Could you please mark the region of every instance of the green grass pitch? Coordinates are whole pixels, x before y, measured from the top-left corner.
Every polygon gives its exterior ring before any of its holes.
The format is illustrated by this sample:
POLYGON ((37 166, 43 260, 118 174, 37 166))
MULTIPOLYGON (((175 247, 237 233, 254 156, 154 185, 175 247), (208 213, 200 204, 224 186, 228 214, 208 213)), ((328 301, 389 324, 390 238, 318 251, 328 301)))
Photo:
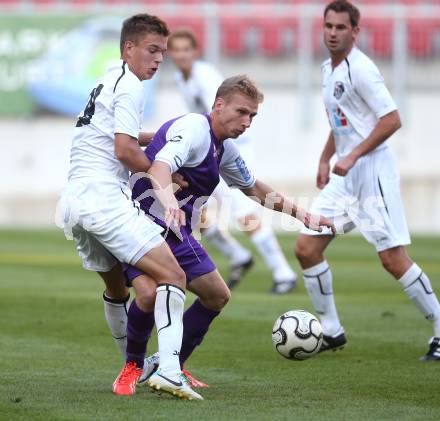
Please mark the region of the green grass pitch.
MULTIPOLYGON (((296 291, 286 296, 272 296, 267 293, 271 282, 270 274, 261 261, 236 290, 222 316, 215 322, 204 343, 193 355, 187 366, 193 374, 211 385, 203 392, 205 402, 184 402, 164 395, 158 396, 140 387, 134 397, 121 397, 111 394, 111 384, 121 368, 121 359, 104 321, 101 297, 103 285, 96 275, 82 270, 72 242, 66 241, 61 233, 54 231, 3 231, 0 235, 0 419, 11 420, 219 420, 357 420, 437 420, 440 412, 440 363, 422 363, 417 358, 426 352, 431 328, 391 278, 381 268, 374 250, 359 237, 351 236, 335 241, 328 254, 335 280, 334 285, 339 312, 349 340, 348 345, 343 351, 323 354, 304 362, 286 361, 273 350, 271 340, 271 328, 277 316, 290 309, 313 310, 301 280, 296 291)), ((440 239, 419 237, 409 249, 411 255, 428 273, 436 290, 440 293, 440 239)), ((292 255, 294 236, 281 236, 282 245, 297 270, 298 266, 292 255)), ((226 270, 226 261, 212 253, 222 271, 226 270)), ((157 349, 154 338, 149 351, 157 349)))

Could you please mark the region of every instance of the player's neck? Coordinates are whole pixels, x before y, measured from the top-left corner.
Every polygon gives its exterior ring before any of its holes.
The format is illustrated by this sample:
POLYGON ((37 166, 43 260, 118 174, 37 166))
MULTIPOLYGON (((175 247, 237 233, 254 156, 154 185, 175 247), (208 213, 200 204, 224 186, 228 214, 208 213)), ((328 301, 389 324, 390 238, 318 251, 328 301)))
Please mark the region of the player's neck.
POLYGON ((345 51, 332 54, 331 55, 331 60, 332 68, 334 69, 341 63, 346 59, 352 50, 353 46, 352 46, 347 50, 345 51))
POLYGON ((223 142, 226 138, 225 136, 224 138, 223 132, 221 129, 221 127, 211 113, 209 116, 210 116, 210 123, 211 129, 215 137, 219 142, 223 142))
POLYGON ((186 80, 190 79, 192 72, 192 66, 186 69, 181 69, 181 70, 184 80, 186 80))

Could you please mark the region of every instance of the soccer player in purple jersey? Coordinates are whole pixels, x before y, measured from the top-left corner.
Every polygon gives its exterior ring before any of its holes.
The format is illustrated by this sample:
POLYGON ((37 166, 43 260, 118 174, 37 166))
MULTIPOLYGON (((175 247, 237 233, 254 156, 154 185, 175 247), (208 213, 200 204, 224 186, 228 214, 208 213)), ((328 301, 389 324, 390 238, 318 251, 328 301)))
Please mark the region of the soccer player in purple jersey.
MULTIPOLYGON (((166 240, 187 278, 187 288, 199 297, 183 315, 183 339, 179 358, 182 366, 194 350, 202 341, 212 322, 219 314, 230 298, 230 291, 207 253, 192 235, 192 229, 199 222, 200 212, 222 176, 229 186, 238 188, 245 194, 264 206, 299 219, 309 228, 319 230, 323 227, 334 228, 326 218, 312 215, 302 210, 271 188, 255 178, 244 162, 232 140, 245 132, 256 115, 263 96, 253 82, 245 76, 236 76, 227 79, 219 86, 211 114, 191 113, 169 121, 160 128, 144 153, 153 162, 147 177, 140 177, 137 173, 132 184, 133 197, 140 203, 142 209, 153 218, 156 223, 166 229, 166 240), (188 183, 189 187, 174 194, 171 188, 171 177, 174 172, 180 173, 188 183)), ((155 285, 151 278, 135 267, 126 265, 126 274, 128 281, 136 290, 136 298, 131 305, 128 317, 127 340, 127 363, 134 362, 139 367, 143 366, 147 343, 154 325, 155 285)), ((150 367, 145 367, 144 381, 149 374, 148 384, 154 389, 171 390, 167 376, 159 369, 151 374, 150 367)))
MULTIPOLYGON (((236 189, 229 189, 222 179, 204 209, 215 203, 222 205, 227 201, 231 206, 231 215, 249 237, 265 263, 272 273, 273 283, 270 293, 279 294, 284 294, 295 288, 297 276, 288 263, 273 231, 270 226, 266 226, 258 215, 258 205, 236 189)), ((173 32, 168 41, 168 50, 169 56, 177 68, 175 76, 176 85, 187 105, 189 112, 205 113, 210 111, 218 88, 224 79, 215 67, 199 58, 198 42, 195 35, 187 29, 178 29, 173 32)), ((252 266, 254 262, 251 252, 243 246, 230 235, 222 230, 202 213, 203 226, 200 230, 203 238, 230 260, 230 269, 228 285, 231 289, 239 283, 244 275, 252 266)), ((242 157, 250 164, 252 155, 251 149, 252 141, 247 135, 237 137, 235 143, 242 157)))

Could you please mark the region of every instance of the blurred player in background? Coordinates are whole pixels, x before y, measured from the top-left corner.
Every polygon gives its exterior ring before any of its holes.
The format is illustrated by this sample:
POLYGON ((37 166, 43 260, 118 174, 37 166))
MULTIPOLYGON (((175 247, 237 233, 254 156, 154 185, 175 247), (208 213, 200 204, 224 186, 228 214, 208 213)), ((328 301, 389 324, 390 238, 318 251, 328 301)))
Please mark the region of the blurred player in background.
MULTIPOLYGON (((185 297, 186 277, 161 235, 162 228, 152 222, 132 199, 128 184, 129 172, 143 172, 148 170, 151 163, 140 148, 138 141, 143 141, 147 135, 140 133, 144 102, 142 81, 153 77, 162 61, 166 50, 169 31, 166 24, 157 17, 144 14, 139 14, 125 20, 122 27, 120 41, 121 61, 109 70, 92 91, 87 106, 77 122, 71 150, 71 163, 67 186, 62 195, 61 206, 66 234, 73 236, 85 269, 98 272, 106 284, 104 296, 106 318, 113 335, 120 345, 125 345, 128 292, 120 262, 130 263, 149 275, 155 286, 155 310, 154 317, 157 325, 161 372, 171 383, 178 396, 187 397, 199 396, 185 383, 180 381, 182 374, 178 357, 182 340, 182 319, 185 297)), ((130 394, 143 370, 134 363, 129 360, 112 386, 115 394, 130 394)), ((140 317, 136 297, 128 312, 132 319, 140 317)), ((172 206, 166 209, 171 215, 179 214, 180 210, 172 206)))
MULTIPOLYGON (((200 113, 210 112, 218 88, 224 79, 217 70, 211 65, 198 59, 199 54, 197 39, 191 31, 184 29, 174 31, 168 41, 169 55, 178 69, 176 76, 177 86, 191 112, 200 113)), ((295 285, 297 276, 288 263, 271 228, 263 225, 257 213, 257 207, 255 203, 247 198, 238 191, 229 189, 222 179, 210 202, 230 204, 232 213, 243 229, 249 236, 265 262, 272 272, 273 278, 273 285, 271 292, 277 294, 283 294, 293 289, 295 285)), ((202 236, 230 260, 230 271, 228 285, 231 289, 239 282, 244 274, 254 264, 251 252, 242 246, 227 233, 222 232, 216 223, 209 221, 207 228, 201 228, 202 236)), ((235 143, 238 147, 242 156, 250 162, 251 150, 249 139, 244 136, 240 136, 235 143)), ((202 215, 202 222, 206 227, 206 211, 202 215)))
MULTIPOLYGON (((408 296, 426 318, 433 323, 434 335, 429 342, 429 350, 422 360, 440 360, 440 306, 429 279, 420 267, 410 259, 404 246, 411 243, 400 196, 399 174, 393 157, 385 141, 401 127, 399 113, 379 71, 373 62, 354 45, 359 31, 360 11, 348 1, 338 0, 327 5, 324 14, 324 41, 331 57, 322 65, 323 83, 323 98, 331 128, 328 139, 320 158, 317 177, 317 186, 322 190, 312 208, 312 212, 320 213, 334 220, 338 232, 348 232, 356 226, 368 242, 374 245, 384 268, 398 281, 408 296), (330 175, 330 160, 336 152, 337 160, 330 175)), ((317 312, 320 316, 324 332, 324 341, 321 350, 341 348, 346 342, 344 330, 340 323, 334 301, 332 283, 332 273, 323 254, 334 236, 304 230, 297 241, 296 254, 302 266, 305 284, 317 312)))
MULTIPOLYGON (((149 178, 132 175, 133 198, 139 201, 142 209, 159 225, 166 229, 168 225, 161 209, 176 208, 180 202, 185 215, 185 225, 183 220, 176 221, 182 225, 179 231, 167 231, 165 236, 167 242, 187 276, 187 288, 199 297, 184 313, 184 329, 180 360, 182 366, 196 347, 200 345, 211 324, 228 302, 230 295, 229 290, 208 254, 192 235, 192 229, 199 224, 200 213, 222 177, 228 184, 265 206, 296 218, 314 229, 318 229, 322 226, 333 228, 327 220, 318 216, 314 217, 297 207, 271 188, 255 178, 242 158, 232 138, 238 138, 250 125, 264 97, 248 77, 239 75, 226 79, 218 89, 212 110, 209 114, 191 113, 168 121, 159 129, 144 153, 152 163, 149 178), (174 194, 171 188, 171 177, 174 172, 181 174, 188 183, 188 187, 174 194)), ((153 311, 155 304, 155 286, 153 281, 136 267, 128 266, 126 270, 127 280, 142 294, 137 295, 144 322, 139 318, 132 320, 130 312, 128 319, 127 359, 141 365, 144 360, 146 345, 153 327, 153 311), (135 336, 129 332, 136 332, 135 336)), ((154 372, 154 362, 158 360, 153 356, 147 359, 142 380, 146 379, 151 387, 166 390, 168 383, 164 381, 161 368, 154 372)))

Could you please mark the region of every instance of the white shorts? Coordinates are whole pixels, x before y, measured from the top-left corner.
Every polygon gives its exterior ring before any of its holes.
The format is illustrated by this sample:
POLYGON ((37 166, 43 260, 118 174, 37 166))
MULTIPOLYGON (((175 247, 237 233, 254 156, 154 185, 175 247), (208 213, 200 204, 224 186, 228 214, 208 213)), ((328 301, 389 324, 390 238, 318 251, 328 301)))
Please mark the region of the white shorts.
MULTIPOLYGON (((311 212, 325 216, 333 221, 338 233, 346 233, 357 227, 367 241, 374 245, 377 251, 380 252, 394 247, 411 244, 410 238, 400 194, 400 178, 391 152, 387 148, 369 154, 359 159, 355 165, 345 177, 332 174, 330 181, 321 192, 312 205, 311 212)), ((321 233, 304 228, 301 232, 308 235, 332 234, 327 228, 321 233)))
POLYGON ((75 239, 78 252, 81 258, 85 269, 94 271, 107 272, 119 261, 135 265, 139 259, 149 251, 163 243, 164 239, 160 234, 163 229, 151 221, 140 208, 138 202, 131 200, 131 190, 125 185, 107 181, 75 181, 70 182, 62 194, 57 210, 57 225, 63 229, 67 238, 75 239))

